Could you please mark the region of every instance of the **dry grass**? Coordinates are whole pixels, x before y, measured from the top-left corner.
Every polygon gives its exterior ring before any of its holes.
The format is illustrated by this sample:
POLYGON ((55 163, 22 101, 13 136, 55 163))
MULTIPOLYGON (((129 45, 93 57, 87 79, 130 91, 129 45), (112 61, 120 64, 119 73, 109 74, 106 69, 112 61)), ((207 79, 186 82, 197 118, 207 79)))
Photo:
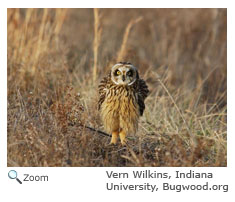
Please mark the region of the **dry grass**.
POLYGON ((141 19, 142 21, 142 17, 138 17, 137 19, 133 20, 130 21, 127 26, 124 33, 122 44, 120 49, 118 53, 117 60, 118 61, 123 61, 124 56, 125 57, 127 45, 127 41, 129 36, 130 31, 134 24, 138 23, 141 19))
POLYGON ((94 59, 93 76, 93 81, 95 82, 97 79, 97 70, 98 66, 97 68, 98 58, 98 50, 100 43, 102 30, 101 23, 101 18, 100 9, 96 8, 92 9, 94 10, 94 43, 93 47, 94 55, 94 59))
POLYGON ((8 9, 8 166, 227 166, 227 63, 227 9, 86 9, 8 9), (102 125, 97 108, 97 84, 115 62, 120 59, 131 62, 138 67, 140 74, 147 82, 151 92, 146 101, 146 109, 139 123, 139 132, 134 136, 128 136, 128 147, 116 146, 108 146, 110 138, 87 128, 87 125, 103 132, 102 125))

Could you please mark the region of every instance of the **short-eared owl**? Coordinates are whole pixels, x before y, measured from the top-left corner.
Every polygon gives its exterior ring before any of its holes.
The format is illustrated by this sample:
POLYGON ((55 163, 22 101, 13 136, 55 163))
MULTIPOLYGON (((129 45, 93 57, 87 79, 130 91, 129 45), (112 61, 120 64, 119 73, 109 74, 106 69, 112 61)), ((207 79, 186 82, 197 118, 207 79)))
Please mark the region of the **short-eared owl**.
POLYGON ((99 85, 99 98, 98 107, 101 112, 101 117, 106 131, 112 134, 111 144, 116 144, 118 136, 119 134, 121 142, 124 145, 126 142, 125 137, 129 134, 135 134, 138 128, 138 122, 139 116, 143 115, 145 107, 144 101, 146 98, 149 92, 148 88, 144 80, 139 78, 138 70, 130 63, 125 62, 121 62, 115 65, 114 65, 108 75, 102 79, 99 85))

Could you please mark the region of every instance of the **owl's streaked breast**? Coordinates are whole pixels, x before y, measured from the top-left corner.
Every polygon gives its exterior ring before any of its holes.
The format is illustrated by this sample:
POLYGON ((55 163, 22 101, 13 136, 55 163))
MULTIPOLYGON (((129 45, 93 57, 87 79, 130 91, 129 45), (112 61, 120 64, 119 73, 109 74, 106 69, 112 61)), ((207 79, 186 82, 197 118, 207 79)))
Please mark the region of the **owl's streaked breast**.
POLYGON ((119 128, 123 129, 129 133, 135 133, 138 127, 139 110, 137 100, 137 96, 133 88, 128 86, 126 86, 112 85, 106 92, 106 97, 101 107, 101 114, 106 130, 110 132, 119 128))

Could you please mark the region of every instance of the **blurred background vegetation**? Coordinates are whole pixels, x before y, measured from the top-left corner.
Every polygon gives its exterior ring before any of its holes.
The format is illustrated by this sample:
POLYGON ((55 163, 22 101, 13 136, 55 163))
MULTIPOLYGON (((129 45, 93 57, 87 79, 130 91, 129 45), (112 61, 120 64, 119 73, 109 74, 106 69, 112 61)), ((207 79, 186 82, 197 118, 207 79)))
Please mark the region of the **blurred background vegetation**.
POLYGON ((8 48, 7 52, 8 70, 8 166, 227 166, 227 160, 227 13, 227 9, 8 9, 8 48), (120 61, 129 61, 137 67, 141 75, 147 82, 151 92, 146 101, 146 110, 140 121, 138 134, 129 137, 129 147, 123 148, 119 145, 115 147, 106 146, 111 139, 84 127, 89 126, 99 130, 103 130, 96 104, 98 99, 97 86, 102 77, 106 74, 113 64, 120 61))

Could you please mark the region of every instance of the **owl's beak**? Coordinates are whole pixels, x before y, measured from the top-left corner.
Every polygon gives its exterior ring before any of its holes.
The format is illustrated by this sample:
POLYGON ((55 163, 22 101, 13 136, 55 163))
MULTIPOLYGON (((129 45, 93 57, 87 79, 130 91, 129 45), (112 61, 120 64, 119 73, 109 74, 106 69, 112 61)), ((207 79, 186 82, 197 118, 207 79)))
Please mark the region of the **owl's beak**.
POLYGON ((123 75, 122 77, 123 83, 125 80, 125 75, 123 75))

